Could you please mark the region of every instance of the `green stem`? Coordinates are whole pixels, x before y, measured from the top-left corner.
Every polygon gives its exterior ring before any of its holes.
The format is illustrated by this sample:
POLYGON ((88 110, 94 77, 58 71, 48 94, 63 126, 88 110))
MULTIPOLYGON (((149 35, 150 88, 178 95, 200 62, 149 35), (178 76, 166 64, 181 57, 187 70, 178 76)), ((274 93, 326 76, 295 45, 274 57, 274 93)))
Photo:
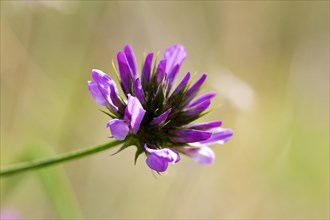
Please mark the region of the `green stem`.
POLYGON ((122 141, 115 140, 115 141, 108 143, 100 145, 85 149, 74 151, 48 159, 44 159, 29 161, 19 164, 8 167, 0 170, 0 177, 3 177, 15 174, 22 172, 36 169, 48 166, 57 164, 59 163, 76 159, 89 155, 102 151, 103 151, 116 146, 124 142, 122 141))

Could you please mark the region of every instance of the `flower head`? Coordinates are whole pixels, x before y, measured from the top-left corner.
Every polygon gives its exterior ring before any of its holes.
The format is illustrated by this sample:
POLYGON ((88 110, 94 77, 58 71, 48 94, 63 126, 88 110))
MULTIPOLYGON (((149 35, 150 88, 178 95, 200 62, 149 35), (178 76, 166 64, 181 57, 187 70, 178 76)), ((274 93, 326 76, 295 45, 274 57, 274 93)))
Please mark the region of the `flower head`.
POLYGON ((174 89, 176 77, 187 54, 185 48, 181 45, 177 44, 166 50, 162 59, 157 63, 153 53, 147 54, 140 75, 137 68, 135 57, 132 47, 128 45, 121 51, 117 55, 118 66, 115 70, 127 101, 119 97, 116 85, 110 76, 99 70, 92 70, 93 81, 88 82, 90 92, 96 103, 107 108, 110 113, 106 113, 112 118, 107 124, 113 137, 119 140, 126 140, 121 150, 132 145, 137 146, 136 159, 144 152, 147 156, 146 163, 153 171, 164 172, 168 167, 168 163, 177 163, 180 159, 179 152, 191 157, 199 164, 210 164, 214 162, 215 154, 208 146, 212 144, 223 144, 229 140, 233 134, 232 130, 221 128, 221 122, 217 121, 195 124, 190 124, 205 114, 211 103, 211 99, 217 95, 212 91, 195 98, 207 77, 206 73, 193 83, 191 81, 191 75, 189 71, 174 89))

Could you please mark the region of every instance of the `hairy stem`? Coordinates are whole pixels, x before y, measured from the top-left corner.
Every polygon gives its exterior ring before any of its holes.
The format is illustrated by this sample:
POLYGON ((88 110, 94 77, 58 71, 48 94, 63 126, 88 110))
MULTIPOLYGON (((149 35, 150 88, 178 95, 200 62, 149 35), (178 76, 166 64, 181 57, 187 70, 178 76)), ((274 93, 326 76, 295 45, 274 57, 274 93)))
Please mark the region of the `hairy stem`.
POLYGON ((19 164, 10 166, 6 168, 0 170, 0 177, 10 176, 11 175, 26 171, 32 170, 49 166, 58 164, 63 162, 72 160, 76 159, 93 154, 98 152, 103 151, 116 146, 123 143, 123 141, 114 140, 112 142, 92 147, 71 152, 51 158, 47 159, 44 159, 29 161, 19 164))

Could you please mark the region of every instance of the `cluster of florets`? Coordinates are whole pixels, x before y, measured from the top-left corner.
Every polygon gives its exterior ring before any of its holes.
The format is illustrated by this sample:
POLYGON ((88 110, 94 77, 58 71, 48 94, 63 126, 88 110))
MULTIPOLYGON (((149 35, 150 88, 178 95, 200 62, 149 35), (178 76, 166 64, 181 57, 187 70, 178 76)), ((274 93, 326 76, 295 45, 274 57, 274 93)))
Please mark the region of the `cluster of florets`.
POLYGON ((131 45, 126 45, 124 50, 117 53, 118 71, 114 64, 114 69, 127 100, 123 100, 118 94, 117 86, 112 78, 100 70, 92 70, 93 81, 88 82, 90 92, 96 103, 107 108, 110 112, 104 112, 112 118, 107 124, 113 137, 118 140, 125 140, 120 150, 132 145, 137 147, 135 161, 142 152, 147 155, 146 163, 152 169, 158 172, 164 172, 167 168, 169 163, 176 163, 180 161, 180 153, 190 156, 199 164, 210 164, 214 162, 215 154, 208 146, 212 144, 222 144, 229 140, 233 134, 232 130, 221 128, 221 121, 217 121, 195 124, 191 123, 205 114, 211 103, 211 99, 215 97, 216 93, 212 92, 207 93, 195 98, 206 77, 205 73, 194 83, 189 82, 192 75, 188 72, 182 80, 175 88, 173 86, 175 79, 186 56, 185 48, 181 45, 175 45, 167 49, 164 53, 163 59, 157 62, 152 52, 146 55, 141 74, 138 73, 135 56, 131 45))

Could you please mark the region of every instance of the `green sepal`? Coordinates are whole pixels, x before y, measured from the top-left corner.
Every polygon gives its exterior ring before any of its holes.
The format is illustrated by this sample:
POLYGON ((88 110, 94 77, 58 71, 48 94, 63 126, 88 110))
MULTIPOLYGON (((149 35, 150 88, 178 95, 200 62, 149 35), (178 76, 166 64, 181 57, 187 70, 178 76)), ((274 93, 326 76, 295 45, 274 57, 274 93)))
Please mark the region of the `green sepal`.
POLYGON ((119 83, 120 82, 121 82, 119 73, 117 69, 113 60, 112 61, 112 66, 114 71, 116 75, 116 77, 119 83))
POLYGON ((124 143, 115 153, 111 154, 112 156, 117 154, 130 146, 134 145, 133 141, 129 139, 125 142, 124 143))
POLYGON ((155 80, 157 73, 157 66, 159 55, 159 51, 155 57, 154 63, 153 66, 152 75, 151 79, 154 80, 155 80))
POLYGON ((102 112, 105 114, 114 119, 114 118, 118 118, 116 116, 110 113, 104 111, 100 109, 98 110, 102 112))
POLYGON ((181 111, 181 108, 185 105, 183 105, 185 97, 187 91, 191 85, 192 82, 190 80, 185 87, 180 90, 179 91, 175 96, 173 93, 168 97, 168 102, 166 103, 170 106, 172 106, 174 104, 178 103, 179 108, 176 110, 181 111))
POLYGON ((134 163, 136 165, 137 160, 140 155, 144 152, 144 148, 139 144, 136 145, 137 149, 137 150, 135 154, 134 163))
POLYGON ((154 92, 153 90, 153 95, 152 95, 154 98, 150 100, 149 101, 148 105, 149 109, 157 109, 161 112, 163 111, 164 107, 164 102, 165 98, 163 89, 161 84, 160 83, 154 92))
POLYGON ((171 121, 172 120, 167 120, 161 128, 162 128, 168 125, 171 121))

